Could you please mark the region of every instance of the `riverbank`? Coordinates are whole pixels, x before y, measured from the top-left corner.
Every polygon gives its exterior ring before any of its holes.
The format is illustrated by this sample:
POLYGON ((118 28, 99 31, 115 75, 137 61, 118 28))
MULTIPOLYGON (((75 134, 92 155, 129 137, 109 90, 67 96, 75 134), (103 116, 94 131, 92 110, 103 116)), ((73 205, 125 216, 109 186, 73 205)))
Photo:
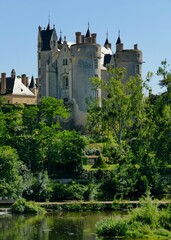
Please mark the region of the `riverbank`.
MULTIPOLYGON (((71 211, 84 211, 89 210, 93 211, 106 210, 122 210, 120 211, 127 210, 133 208, 139 207, 140 205, 140 201, 119 200, 115 200, 113 201, 74 201, 54 202, 39 202, 38 204, 42 207, 46 209, 48 211, 54 211, 58 210, 71 211)), ((155 200, 159 208, 167 207, 170 203, 171 205, 171 200, 155 200)))
MULTIPOLYGON (((38 205, 42 207, 49 212, 54 211, 87 211, 114 210, 119 210, 123 211, 128 209, 135 208, 140 206, 140 201, 119 200, 115 200, 113 201, 73 201, 53 202, 37 202, 38 205)), ((3 202, 2 204, 0 201, 0 212, 6 212, 6 213, 10 212, 10 208, 12 205, 12 203, 7 203, 3 202)), ((164 208, 171 204, 171 200, 155 200, 160 209, 161 208, 165 207, 164 208)))

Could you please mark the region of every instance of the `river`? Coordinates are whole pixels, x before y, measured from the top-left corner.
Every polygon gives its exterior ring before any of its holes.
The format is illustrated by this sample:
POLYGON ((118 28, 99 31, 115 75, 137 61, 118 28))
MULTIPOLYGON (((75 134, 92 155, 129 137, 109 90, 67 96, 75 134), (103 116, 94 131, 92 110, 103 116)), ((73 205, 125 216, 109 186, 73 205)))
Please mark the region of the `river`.
POLYGON ((115 216, 121 213, 116 212, 58 212, 56 213, 50 213, 43 216, 23 215, 11 215, 13 214, 0 215, 0 240, 103 240, 110 240, 113 238, 101 238, 95 235, 95 224, 101 219, 107 216, 111 216, 111 215, 115 216))

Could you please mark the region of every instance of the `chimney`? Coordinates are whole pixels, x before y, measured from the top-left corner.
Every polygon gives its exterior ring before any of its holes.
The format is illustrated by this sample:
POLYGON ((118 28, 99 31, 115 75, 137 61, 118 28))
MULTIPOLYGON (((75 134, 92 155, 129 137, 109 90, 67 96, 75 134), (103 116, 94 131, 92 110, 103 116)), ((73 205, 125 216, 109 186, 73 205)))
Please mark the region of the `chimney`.
POLYGON ((138 50, 138 44, 134 44, 134 50, 138 50))
POLYGON ((1 73, 1 94, 5 94, 6 92, 6 73, 1 73))
POLYGON ((81 35, 81 43, 84 43, 84 35, 81 35))
POLYGON ((29 84, 29 79, 30 78, 26 77, 26 84, 27 88, 29 84))
POLYGON ((96 43, 96 38, 97 34, 95 33, 93 33, 92 36, 92 43, 96 43))
POLYGON ((81 42, 81 32, 77 32, 75 33, 76 35, 76 44, 80 44, 81 42))
POLYGON ((22 82, 26 87, 26 74, 22 74, 22 82))

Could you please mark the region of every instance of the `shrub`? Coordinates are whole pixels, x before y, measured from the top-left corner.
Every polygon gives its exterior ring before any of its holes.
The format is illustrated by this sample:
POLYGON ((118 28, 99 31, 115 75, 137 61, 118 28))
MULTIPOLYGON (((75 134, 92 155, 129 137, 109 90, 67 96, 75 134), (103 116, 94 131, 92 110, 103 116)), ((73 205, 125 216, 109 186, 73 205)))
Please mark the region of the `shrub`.
POLYGON ((171 205, 170 205, 166 208, 168 209, 165 209, 161 210, 159 218, 159 222, 162 227, 170 231, 171 231, 171 205))
POLYGON ((97 159, 92 167, 93 168, 107 168, 107 164, 105 163, 104 159, 101 154, 100 155, 97 159))
POLYGON ((22 198, 18 200, 12 205, 11 210, 14 213, 30 213, 37 214, 44 213, 45 211, 45 210, 34 202, 30 201, 26 201, 24 198, 22 198))
POLYGON ((152 201, 151 197, 146 197, 145 199, 141 200, 141 204, 139 208, 134 209, 126 216, 122 218, 107 218, 102 220, 96 224, 96 230, 99 235, 106 236, 122 237, 135 238, 150 238, 154 239, 159 238, 170 239, 171 235, 169 231, 171 228, 170 222, 171 218, 171 210, 170 206, 167 210, 160 211, 157 207, 156 203, 152 201))
POLYGON ((53 189, 53 193, 51 199, 50 199, 51 201, 60 200, 83 200, 84 198, 84 194, 87 188, 87 187, 82 184, 74 183, 76 182, 70 182, 72 183, 64 184, 58 183, 54 183, 53 189))
POLYGON ((138 208, 133 209, 131 213, 132 222, 141 222, 143 224, 147 224, 152 226, 155 227, 158 225, 159 214, 159 210, 156 203, 149 197, 144 198, 146 199, 141 199, 140 202, 140 207, 138 208))
POLYGON ((111 218, 106 218, 96 224, 96 228, 97 232, 99 235, 108 236, 125 236, 128 229, 128 220, 127 218, 123 219, 119 217, 117 218, 109 217, 111 218))

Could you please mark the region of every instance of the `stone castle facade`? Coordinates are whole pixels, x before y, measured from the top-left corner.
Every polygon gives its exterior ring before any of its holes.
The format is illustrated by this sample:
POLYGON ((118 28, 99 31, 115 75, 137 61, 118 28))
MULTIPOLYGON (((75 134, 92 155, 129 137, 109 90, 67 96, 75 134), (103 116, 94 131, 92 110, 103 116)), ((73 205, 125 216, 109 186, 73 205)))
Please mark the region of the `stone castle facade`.
POLYGON ((42 96, 51 96, 62 100, 72 108, 72 119, 75 127, 85 126, 86 122, 86 114, 87 110, 86 99, 89 98, 96 97, 101 98, 101 91, 93 92, 89 78, 96 76, 100 78, 105 78, 107 66, 115 68, 116 67, 122 67, 126 68, 126 73, 125 82, 130 76, 141 75, 142 71, 142 53, 138 48, 137 44, 135 44, 133 49, 124 49, 123 44, 121 41, 120 33, 116 42, 116 49, 114 53, 112 52, 110 43, 107 35, 104 47, 97 43, 97 33, 90 33, 89 25, 85 35, 80 32, 75 32, 75 43, 68 43, 65 36, 62 42, 62 36, 58 39, 56 32, 55 27, 51 28, 49 23, 46 29, 42 29, 39 25, 38 32, 38 90, 39 88, 38 96, 38 100, 40 100, 42 96))

